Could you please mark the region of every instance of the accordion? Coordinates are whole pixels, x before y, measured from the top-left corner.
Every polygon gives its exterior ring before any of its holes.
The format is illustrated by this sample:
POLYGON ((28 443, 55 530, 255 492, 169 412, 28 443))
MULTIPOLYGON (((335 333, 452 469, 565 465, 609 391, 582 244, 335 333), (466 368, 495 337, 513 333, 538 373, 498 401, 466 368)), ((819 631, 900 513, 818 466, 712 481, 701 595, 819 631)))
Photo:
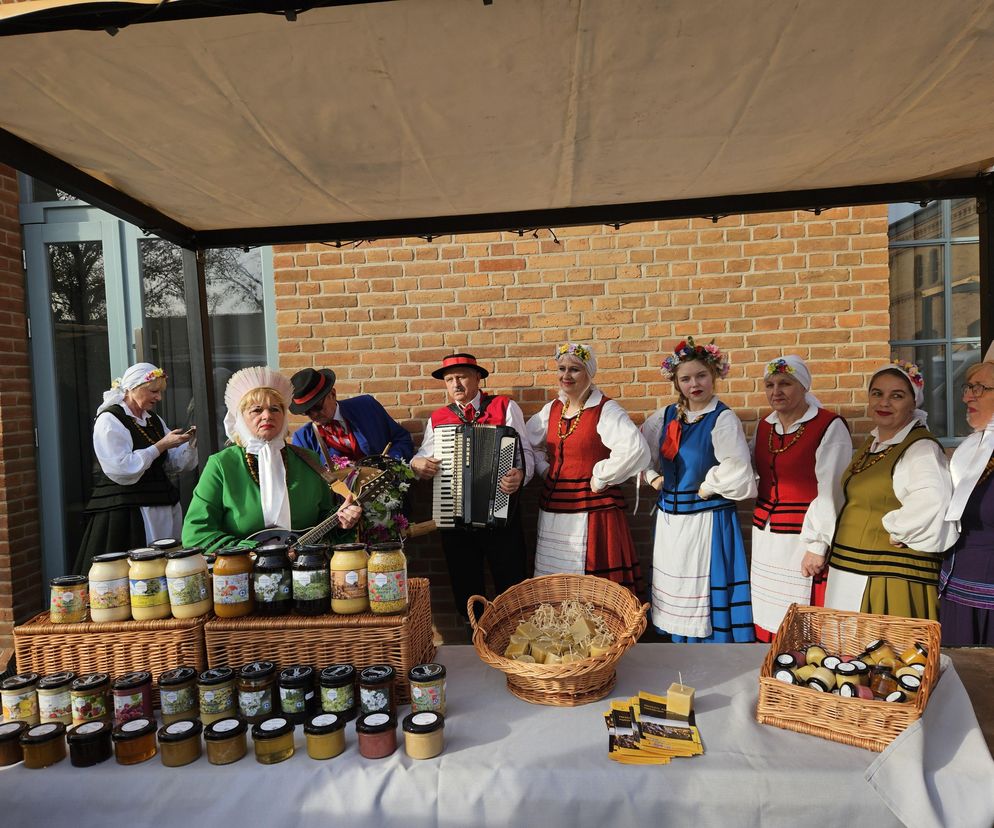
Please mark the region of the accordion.
POLYGON ((440 529, 463 527, 501 527, 507 524, 515 506, 517 495, 506 495, 498 486, 501 477, 513 468, 523 468, 523 457, 520 440, 515 429, 507 426, 472 424, 442 425, 434 429, 434 457, 441 461, 441 469, 433 479, 433 520, 440 529))

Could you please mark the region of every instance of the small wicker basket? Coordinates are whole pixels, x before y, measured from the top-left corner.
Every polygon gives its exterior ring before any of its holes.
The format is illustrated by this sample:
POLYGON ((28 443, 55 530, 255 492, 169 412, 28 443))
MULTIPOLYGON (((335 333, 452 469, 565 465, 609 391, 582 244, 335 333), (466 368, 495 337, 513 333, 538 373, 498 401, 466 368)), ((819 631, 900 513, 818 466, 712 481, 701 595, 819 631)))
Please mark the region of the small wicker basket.
POLYGON ((641 604, 629 590, 611 581, 593 576, 556 574, 532 578, 512 587, 490 602, 481 596, 472 596, 468 602, 468 612, 473 631, 473 644, 482 661, 507 675, 507 687, 512 694, 528 702, 558 706, 577 706, 601 699, 610 693, 616 682, 615 665, 627 649, 635 643, 645 629, 648 604, 641 604), (607 653, 581 661, 557 665, 530 664, 503 657, 511 635, 521 621, 531 616, 541 603, 556 605, 571 598, 590 604, 604 619, 615 638, 615 643, 607 653), (476 604, 484 605, 482 616, 475 621, 476 604))
POLYGON ((764 660, 759 677, 759 699, 756 716, 759 722, 879 752, 920 716, 939 677, 940 626, 938 622, 800 606, 795 604, 790 607, 764 660), (808 644, 821 644, 827 652, 841 655, 860 653, 868 643, 878 638, 885 640, 900 652, 919 642, 929 651, 921 688, 913 702, 897 703, 842 697, 788 684, 773 678, 773 663, 777 653, 799 649, 808 644))

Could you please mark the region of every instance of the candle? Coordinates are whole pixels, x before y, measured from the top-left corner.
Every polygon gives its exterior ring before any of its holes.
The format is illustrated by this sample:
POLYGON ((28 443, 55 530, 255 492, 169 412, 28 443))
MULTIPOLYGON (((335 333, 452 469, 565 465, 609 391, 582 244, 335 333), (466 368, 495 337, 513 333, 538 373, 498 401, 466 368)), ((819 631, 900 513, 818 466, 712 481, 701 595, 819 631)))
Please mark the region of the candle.
POLYGON ((693 711, 695 688, 682 684, 682 676, 681 683, 672 683, 667 693, 667 713, 672 719, 687 720, 693 711))

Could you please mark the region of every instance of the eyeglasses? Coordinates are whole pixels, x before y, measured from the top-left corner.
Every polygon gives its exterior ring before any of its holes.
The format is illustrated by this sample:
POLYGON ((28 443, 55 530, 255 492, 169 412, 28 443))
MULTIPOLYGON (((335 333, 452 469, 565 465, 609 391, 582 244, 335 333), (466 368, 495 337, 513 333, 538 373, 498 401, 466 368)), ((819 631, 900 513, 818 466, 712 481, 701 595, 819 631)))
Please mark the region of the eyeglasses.
POLYGON ((994 391, 994 387, 992 387, 977 383, 967 383, 961 386, 962 394, 966 395, 968 394, 975 397, 982 397, 986 392, 994 391))

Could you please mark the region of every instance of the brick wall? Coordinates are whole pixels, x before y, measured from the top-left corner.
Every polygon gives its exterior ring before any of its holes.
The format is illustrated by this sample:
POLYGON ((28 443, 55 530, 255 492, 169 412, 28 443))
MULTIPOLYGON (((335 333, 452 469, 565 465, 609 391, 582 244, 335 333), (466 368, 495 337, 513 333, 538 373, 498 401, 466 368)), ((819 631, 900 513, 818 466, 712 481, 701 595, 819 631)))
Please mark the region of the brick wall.
MULTIPOLYGON (((510 233, 383 241, 340 248, 319 244, 280 247, 274 253, 280 366, 287 374, 306 366, 335 368, 340 396, 372 393, 414 434, 416 445, 429 412, 446 401, 441 384, 428 376, 447 352, 469 350, 493 370, 486 388, 514 396, 530 416, 555 394, 555 367, 550 357, 554 344, 568 339, 593 343, 598 359, 597 385, 624 405, 637 423, 675 397, 657 368, 663 354, 685 335, 716 341, 731 352, 733 367, 718 393, 741 417, 750 435, 767 409, 762 388, 763 365, 783 352, 797 353, 807 360, 814 376, 814 390, 825 405, 845 415, 858 438, 868 432, 864 391, 869 372, 888 357, 888 270, 886 206, 833 209, 818 216, 802 212, 630 224, 617 229, 585 227, 523 234, 510 233)), ((436 536, 411 542, 411 572, 431 577, 436 620, 453 641, 460 635, 436 536)), ((650 554, 647 489, 632 528, 646 569, 650 554)), ((525 525, 534 536, 538 487, 533 484, 523 498, 525 525)), ((426 518, 430 510, 430 485, 417 484, 414 519, 426 518)), ((625 493, 634 504, 632 486, 625 493)))
POLYGON ((0 397, 0 649, 12 646, 12 626, 38 610, 42 598, 40 538, 37 510, 38 504, 26 319, 25 283, 21 257, 21 245, 16 177, 11 168, 0 165, 0 376, 3 382, 0 397))

